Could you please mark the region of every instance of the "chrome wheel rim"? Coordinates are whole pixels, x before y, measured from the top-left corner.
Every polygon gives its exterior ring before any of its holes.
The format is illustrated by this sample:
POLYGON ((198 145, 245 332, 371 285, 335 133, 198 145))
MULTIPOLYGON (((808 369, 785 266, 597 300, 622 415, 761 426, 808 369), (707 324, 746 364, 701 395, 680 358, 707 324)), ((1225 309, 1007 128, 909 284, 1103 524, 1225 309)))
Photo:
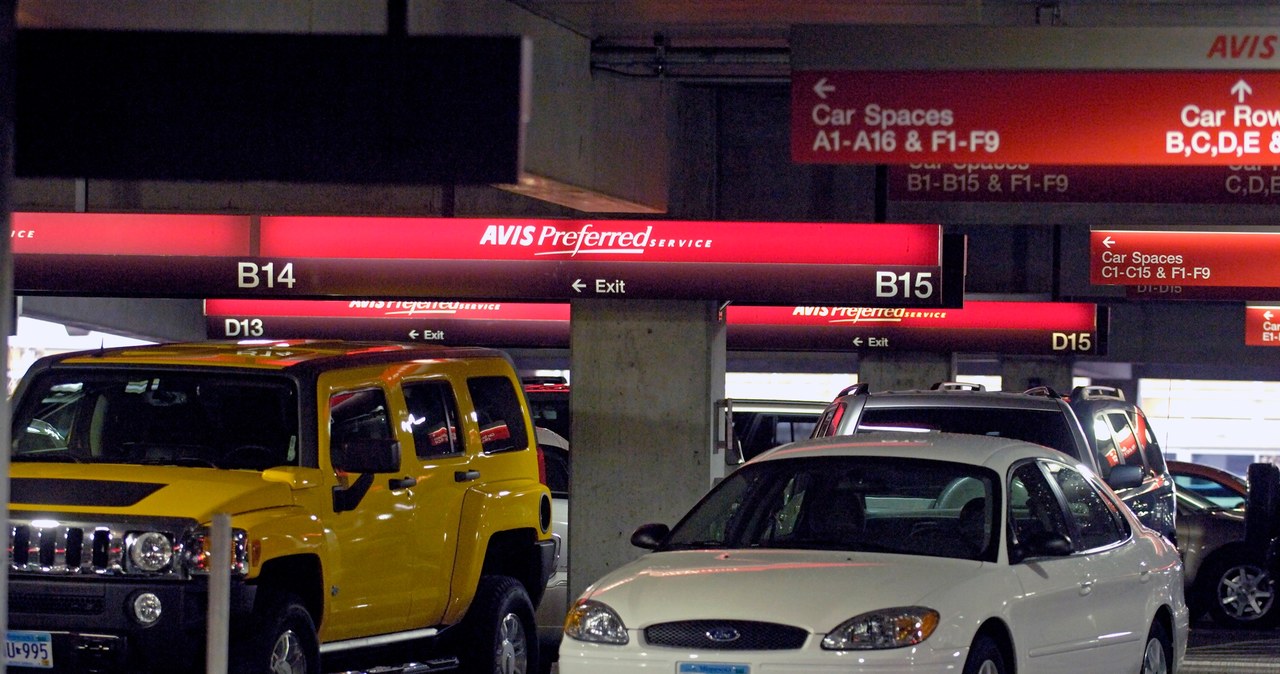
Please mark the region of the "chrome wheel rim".
POLYGON ((1149 638, 1144 655, 1142 670, 1142 674, 1169 674, 1164 647, 1160 640, 1155 638, 1149 638))
POLYGON ((294 631, 288 630, 278 636, 271 652, 268 666, 268 670, 273 674, 306 674, 308 670, 307 658, 300 639, 294 631))
POLYGON ((1000 674, 999 670, 995 662, 986 659, 977 670, 977 674, 1000 674))
POLYGON ((1245 622, 1259 619, 1268 613, 1274 600, 1274 589, 1269 575, 1263 570, 1251 565, 1239 565, 1229 569, 1220 576, 1217 591, 1217 600, 1224 613, 1234 619, 1245 622))
POLYGON ((496 671, 502 674, 528 674, 528 644, 527 635, 523 624, 517 615, 509 613, 500 621, 495 655, 497 660, 496 671))

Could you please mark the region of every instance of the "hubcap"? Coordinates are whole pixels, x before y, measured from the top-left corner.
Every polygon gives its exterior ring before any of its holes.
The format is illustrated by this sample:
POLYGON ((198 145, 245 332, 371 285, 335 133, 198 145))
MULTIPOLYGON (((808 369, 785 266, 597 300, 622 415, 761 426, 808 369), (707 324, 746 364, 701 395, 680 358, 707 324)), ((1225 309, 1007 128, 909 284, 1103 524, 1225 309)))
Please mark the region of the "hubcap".
POLYGON ((1143 661, 1142 674, 1169 674, 1163 646, 1159 640, 1153 638, 1148 640, 1143 661))
POLYGON ((268 667, 269 671, 273 674, 307 674, 307 658, 300 640, 295 632, 288 630, 281 634, 277 639, 271 652, 268 667))
POLYGON ((523 624, 517 615, 509 613, 500 621, 498 632, 498 640, 496 646, 496 671, 501 674, 527 674, 528 668, 528 647, 527 636, 523 624))
POLYGON ((990 660, 987 660, 982 663, 977 672, 977 674, 1000 674, 999 670, 994 662, 990 660))
POLYGON ((1249 565, 1240 565, 1227 570, 1220 579, 1217 592, 1219 605, 1227 615, 1237 620, 1246 621, 1256 620, 1267 614, 1271 607, 1274 597, 1273 585, 1267 573, 1259 568, 1249 565))

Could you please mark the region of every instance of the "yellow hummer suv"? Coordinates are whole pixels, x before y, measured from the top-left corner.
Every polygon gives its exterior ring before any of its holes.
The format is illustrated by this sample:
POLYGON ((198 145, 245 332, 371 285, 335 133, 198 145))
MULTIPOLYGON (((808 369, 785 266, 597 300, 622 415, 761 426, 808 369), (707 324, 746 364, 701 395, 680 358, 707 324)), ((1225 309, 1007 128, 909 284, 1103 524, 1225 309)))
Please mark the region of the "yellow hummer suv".
POLYGON ((416 658, 404 671, 533 672, 539 666, 533 613, 555 564, 548 489, 540 482, 534 432, 518 376, 506 355, 494 350, 405 344, 302 341, 271 343, 196 343, 131 347, 48 357, 31 368, 14 397, 10 503, 9 666, 62 671, 203 671, 208 611, 211 522, 230 516, 232 541, 229 664, 232 672, 319 674, 322 663, 393 645, 416 658))

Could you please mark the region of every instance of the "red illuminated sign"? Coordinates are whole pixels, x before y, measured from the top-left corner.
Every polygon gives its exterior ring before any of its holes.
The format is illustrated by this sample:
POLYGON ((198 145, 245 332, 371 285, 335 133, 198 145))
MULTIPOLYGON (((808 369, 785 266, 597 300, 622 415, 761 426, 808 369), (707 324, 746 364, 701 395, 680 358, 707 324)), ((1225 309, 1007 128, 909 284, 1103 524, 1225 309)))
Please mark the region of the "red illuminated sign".
MULTIPOLYGON (((813 350, 859 352, 930 350, 1052 355, 1105 355, 1106 313, 1090 303, 966 302, 963 309, 891 308, 832 306, 729 306, 726 311, 727 348, 735 350, 813 350)), ((404 340, 511 347, 521 346, 563 348, 569 347, 569 304, 482 303, 459 301, 324 301, 226 299, 205 301, 209 337, 281 339, 315 337, 404 340)))
POLYGON ((1175 231, 1113 230, 1092 230, 1090 236, 1091 282, 1098 285, 1153 286, 1280 287, 1280 267, 1273 262, 1280 253, 1280 232, 1175 231))
POLYGON ((876 306, 953 306, 960 303, 964 270, 963 237, 943 237, 938 225, 829 223, 694 222, 690 221, 323 217, 212 218, 206 223, 200 216, 87 216, 83 214, 19 214, 15 221, 15 289, 27 293, 72 293, 91 296, 362 297, 554 300, 577 298, 650 299, 710 299, 748 303, 855 301, 876 306))
POLYGON ((1245 344, 1249 346, 1263 346, 1276 347, 1280 346, 1280 305, 1274 304, 1267 305, 1259 304, 1250 304, 1245 307, 1245 344))
POLYGON ((792 76, 791 145, 793 161, 804 163, 879 164, 931 164, 1251 165, 1280 163, 1280 72, 1252 71, 1154 72, 1080 71, 894 71, 796 70, 792 76))

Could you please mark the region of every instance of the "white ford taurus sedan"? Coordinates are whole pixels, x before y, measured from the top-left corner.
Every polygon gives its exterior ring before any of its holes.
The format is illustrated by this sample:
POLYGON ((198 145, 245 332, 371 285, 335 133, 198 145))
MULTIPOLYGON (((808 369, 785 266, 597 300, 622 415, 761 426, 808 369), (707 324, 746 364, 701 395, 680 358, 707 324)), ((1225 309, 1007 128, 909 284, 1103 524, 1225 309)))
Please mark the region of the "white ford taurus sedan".
POLYGON ((930 433, 874 433, 791 443, 762 455, 724 479, 676 525, 646 524, 634 532, 632 543, 654 551, 594 582, 570 610, 558 659, 561 674, 608 674, 639 671, 678 674, 842 674, 874 672, 960 672, 971 674, 1086 672, 1173 674, 1186 653, 1188 626, 1181 565, 1176 547, 1141 523, 1093 473, 1060 452, 1010 439, 930 433))

